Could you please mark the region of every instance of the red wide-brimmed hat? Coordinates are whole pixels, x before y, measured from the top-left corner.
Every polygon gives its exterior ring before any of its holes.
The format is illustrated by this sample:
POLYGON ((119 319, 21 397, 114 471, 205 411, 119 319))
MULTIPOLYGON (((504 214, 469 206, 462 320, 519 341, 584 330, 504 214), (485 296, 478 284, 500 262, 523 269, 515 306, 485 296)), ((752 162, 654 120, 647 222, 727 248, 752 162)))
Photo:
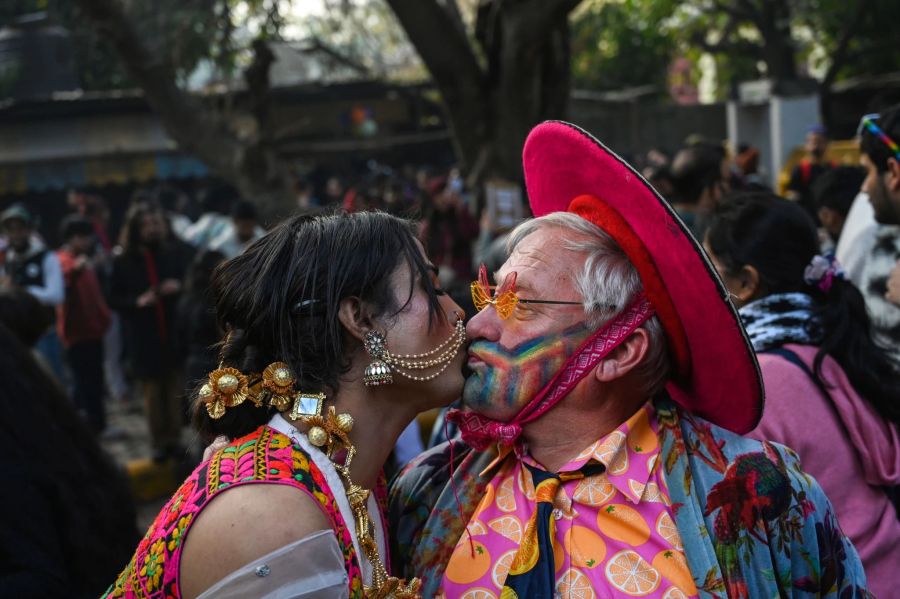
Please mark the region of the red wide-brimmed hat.
POLYGON ((673 400, 694 414, 741 435, 754 429, 762 414, 764 397, 763 384, 755 354, 724 286, 704 251, 672 208, 637 171, 584 130, 565 122, 554 121, 535 126, 526 140, 523 156, 525 179, 532 212, 537 217, 560 211, 572 212, 599 226, 617 241, 639 273, 647 295, 667 335, 675 372, 666 387, 673 400))

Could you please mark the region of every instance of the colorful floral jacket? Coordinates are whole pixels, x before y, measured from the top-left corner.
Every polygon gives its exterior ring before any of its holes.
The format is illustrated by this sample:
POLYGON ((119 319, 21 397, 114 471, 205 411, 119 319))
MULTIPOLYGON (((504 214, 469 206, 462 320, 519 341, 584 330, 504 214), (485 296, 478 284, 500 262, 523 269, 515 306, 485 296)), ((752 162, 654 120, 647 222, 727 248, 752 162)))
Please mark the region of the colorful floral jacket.
MULTIPOLYGON (((840 599, 869 598, 865 576, 857 552, 840 529, 831 505, 816 481, 801 470, 797 454, 781 445, 744 438, 686 413, 665 398, 655 401, 660 427, 661 461, 675 511, 675 519, 700 598, 752 599, 823 597, 840 599)), ((492 452, 476 452, 458 442, 452 448, 445 442, 419 457, 396 478, 390 493, 389 516, 393 533, 392 553, 395 576, 418 576, 423 579, 423 597, 433 596, 440 584, 447 563, 492 474, 483 471, 495 457, 492 452), (451 459, 458 503, 451 482, 451 459)))

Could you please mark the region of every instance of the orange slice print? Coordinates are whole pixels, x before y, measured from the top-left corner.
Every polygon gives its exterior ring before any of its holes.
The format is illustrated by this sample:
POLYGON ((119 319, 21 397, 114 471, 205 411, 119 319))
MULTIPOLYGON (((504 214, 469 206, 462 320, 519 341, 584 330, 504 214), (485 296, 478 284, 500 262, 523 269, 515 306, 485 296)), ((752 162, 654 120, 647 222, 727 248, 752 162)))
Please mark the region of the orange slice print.
POLYGON ((597 442, 589 446, 578 455, 573 461, 579 461, 584 460, 592 456, 596 450, 598 446, 599 442, 597 442))
POLYGON ((502 555, 500 558, 495 564, 492 570, 492 581, 499 591, 502 589, 506 579, 513 560, 517 550, 510 550, 502 555))
POLYGON ((466 531, 473 536, 477 536, 487 534, 487 528, 480 521, 476 520, 471 520, 466 527, 466 531))
POLYGON ((474 541, 474 557, 473 555, 467 535, 463 535, 450 558, 445 574, 450 581, 459 584, 469 584, 478 580, 489 570, 492 562, 490 554, 485 545, 478 541, 474 541))
POLYGON ((560 487, 553 501, 554 507, 560 510, 565 518, 568 520, 572 520, 578 516, 578 512, 573 507, 573 502, 563 487, 560 487))
POLYGON ((574 568, 569 568, 556 581, 556 590, 557 596, 575 599, 596 599, 597 595, 587 576, 574 568))
MULTIPOLYGON (((537 562, 539 555, 539 550, 537 538, 536 521, 536 516, 537 512, 534 512, 528 522, 523 537, 522 542, 510 567, 510 572, 517 575, 531 570, 537 562)), ((551 528, 551 536, 553 532, 551 528)))
POLYGON ((645 484, 640 482, 633 479, 629 479, 629 488, 635 497, 640 500, 643 496, 646 486, 645 484))
POLYGON ((679 551, 668 550, 664 550, 657 553, 650 564, 669 582, 675 584, 678 589, 685 592, 690 595, 695 594, 697 590, 686 559, 685 555, 679 551))
POLYGON ((482 587, 479 587, 468 590, 459 598, 462 599, 497 599, 497 595, 490 590, 482 587))
POLYGON ((621 541, 635 547, 645 544, 650 536, 650 527, 641 515, 633 508, 624 504, 610 504, 600 510, 597 517, 597 524, 600 531, 605 535, 615 540, 621 541))
POLYGON ((652 456, 648 459, 647 466, 647 470, 648 474, 652 474, 658 460, 658 454, 652 456))
POLYGON ((609 473, 613 475, 620 475, 626 472, 628 467, 628 455, 627 448, 622 445, 626 440, 626 434, 620 431, 614 431, 594 450, 594 457, 599 461, 606 465, 609 473))
POLYGON ((534 484, 530 473, 526 468, 522 467, 519 469, 518 480, 518 486, 521 492, 530 500, 534 500, 535 492, 534 484))
POLYGON ((627 443, 630 450, 638 454, 648 454, 654 451, 658 445, 658 439, 656 433, 654 433, 649 423, 649 412, 645 409, 641 409, 638 414, 636 419, 632 424, 627 436, 627 443))
POLYGON ((498 487, 496 497, 496 504, 499 509, 504 512, 512 512, 516 510, 516 504, 513 485, 514 482, 512 476, 505 479, 498 487))
POLYGON ((669 506, 671 503, 659 487, 656 482, 649 482, 645 489, 642 497, 642 501, 654 503, 662 503, 669 506))
POLYGON ((487 523, 490 529, 500 534, 518 545, 522 541, 523 531, 522 522, 515 516, 509 515, 496 518, 487 523))
POLYGON ((596 599, 596 594, 588 578, 583 573, 578 570, 570 567, 557 581, 556 586, 557 594, 560 596, 573 599, 596 599))
POLYGON ((605 473, 586 478, 578 482, 573 493, 573 499, 580 504, 590 506, 599 506, 605 503, 611 499, 615 493, 615 488, 609 481, 605 473))
POLYGON ((648 595, 659 587, 661 575, 649 564, 635 552, 631 550, 625 550, 614 555, 607 564, 606 571, 606 578, 616 589, 630 596, 638 597, 648 595))
POLYGON ((664 538, 678 551, 682 551, 683 547, 681 539, 676 526, 670 515, 664 511, 657 519, 655 528, 658 534, 664 538))
POLYGON ((665 593, 662 597, 662 599, 689 599, 688 595, 676 587, 670 587, 665 593))
POLYGON ((485 489, 484 494, 475 511, 472 516, 472 520, 480 519, 479 518, 482 512, 493 504, 495 497, 494 486, 489 482, 485 489))
POLYGON ((583 526, 575 525, 565 533, 563 542, 574 566, 591 569, 595 568, 604 560, 607 550, 606 545, 602 538, 592 530, 583 526))

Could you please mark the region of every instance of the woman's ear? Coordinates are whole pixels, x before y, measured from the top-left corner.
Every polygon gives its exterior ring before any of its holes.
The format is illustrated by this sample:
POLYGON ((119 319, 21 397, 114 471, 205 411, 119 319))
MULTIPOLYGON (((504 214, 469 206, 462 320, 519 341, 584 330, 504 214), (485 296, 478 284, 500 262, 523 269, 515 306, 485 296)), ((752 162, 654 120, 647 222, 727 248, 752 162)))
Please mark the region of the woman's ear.
POLYGON ((342 300, 339 305, 338 318, 341 324, 350 335, 362 342, 363 342, 366 334, 374 328, 374 323, 368 305, 357 297, 349 297, 342 300))
POLYGON ((743 305, 757 298, 760 291, 760 278, 759 271, 754 267, 750 265, 744 265, 741 270, 735 278, 738 284, 738 289, 733 291, 743 305))

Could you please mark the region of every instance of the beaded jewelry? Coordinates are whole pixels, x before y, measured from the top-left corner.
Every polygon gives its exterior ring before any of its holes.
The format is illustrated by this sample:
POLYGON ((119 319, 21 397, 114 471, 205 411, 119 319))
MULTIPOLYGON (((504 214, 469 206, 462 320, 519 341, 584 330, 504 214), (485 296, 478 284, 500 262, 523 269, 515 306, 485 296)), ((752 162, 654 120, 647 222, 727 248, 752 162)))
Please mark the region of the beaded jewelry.
POLYGON ((450 337, 433 350, 419 354, 394 355, 387 350, 384 335, 377 331, 371 331, 366 334, 364 346, 368 354, 373 357, 373 362, 367 366, 364 375, 364 383, 368 386, 376 386, 393 383, 392 373, 396 372, 406 378, 417 381, 426 381, 434 379, 445 371, 466 341, 465 327, 462 318, 457 314, 458 318, 453 332, 450 337), (427 375, 420 376, 407 372, 427 370, 437 367, 437 370, 427 375))

